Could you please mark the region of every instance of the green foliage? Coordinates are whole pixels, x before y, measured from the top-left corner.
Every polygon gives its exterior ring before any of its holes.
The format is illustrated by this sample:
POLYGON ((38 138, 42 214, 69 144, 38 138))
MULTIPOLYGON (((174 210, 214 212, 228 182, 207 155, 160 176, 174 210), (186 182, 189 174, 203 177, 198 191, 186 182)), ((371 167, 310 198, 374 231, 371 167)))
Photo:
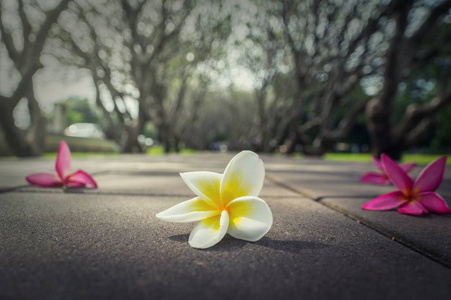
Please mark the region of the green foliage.
MULTIPOLYGON (((328 153, 324 155, 324 160, 333 161, 338 161, 361 162, 371 162, 371 154, 363 153, 356 154, 350 153, 328 153)), ((426 165, 444 155, 436 155, 414 154, 405 154, 402 158, 402 162, 413 162, 419 165, 426 165)), ((448 155, 447 165, 451 165, 451 156, 448 155)))
MULTIPOLYGON (((164 147, 162 146, 153 146, 146 151, 147 155, 154 156, 166 155, 165 154, 164 147)), ((186 148, 184 148, 180 150, 180 154, 183 155, 190 155, 196 153, 196 151, 192 149, 186 148)), ((171 149, 170 153, 175 153, 175 149, 171 149)))
MULTIPOLYGON (((430 64, 417 70, 412 77, 400 84, 398 96, 395 101, 392 113, 392 118, 395 124, 400 121, 409 105, 421 105, 430 103, 433 98, 437 96, 437 83, 436 78, 441 78, 446 71, 445 63, 446 59, 437 58, 430 64)), ((451 132, 451 107, 448 105, 434 116, 435 120, 435 128, 434 135, 419 147, 428 148, 428 151, 436 153, 444 152, 448 152, 451 146, 451 140, 448 133, 451 132)))
POLYGON ((102 125, 102 120, 99 113, 98 108, 91 104, 87 98, 70 97, 63 102, 64 106, 65 120, 65 126, 68 126, 74 123, 94 123, 102 125))
POLYGON ((435 135, 432 139, 430 146, 434 150, 444 151, 446 150, 450 151, 451 147, 451 140, 450 136, 451 130, 451 106, 448 106, 442 110, 438 118, 439 125, 436 130, 435 135))

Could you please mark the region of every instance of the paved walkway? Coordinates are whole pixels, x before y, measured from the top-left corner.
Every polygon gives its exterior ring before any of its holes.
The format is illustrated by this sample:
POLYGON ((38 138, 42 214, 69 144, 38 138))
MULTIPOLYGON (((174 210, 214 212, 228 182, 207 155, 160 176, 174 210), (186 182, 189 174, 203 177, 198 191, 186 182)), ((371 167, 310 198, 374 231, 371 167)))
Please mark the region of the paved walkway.
MULTIPOLYGON (((359 208, 374 197, 393 190, 394 188, 359 184, 359 178, 366 170, 376 170, 370 163, 344 163, 262 156, 266 169, 266 180, 261 196, 271 206, 275 224, 264 238, 254 243, 241 241, 227 236, 217 245, 205 250, 195 250, 187 242, 193 223, 166 223, 155 218, 155 214, 194 196, 179 177, 178 172, 201 170, 222 172, 233 154, 204 153, 187 156, 122 156, 91 159, 73 159, 73 170, 81 168, 94 175, 100 189, 71 190, 64 192, 60 189, 40 188, 27 185, 24 178, 27 174, 53 169, 54 161, 44 159, 0 160, 0 299, 237 299, 451 299, 451 216, 429 215, 422 218, 402 215, 394 211, 382 212, 364 211, 359 208)), ((451 170, 448 166, 439 193, 451 204, 451 170)), ((422 169, 417 167, 413 173, 417 174, 422 169)))

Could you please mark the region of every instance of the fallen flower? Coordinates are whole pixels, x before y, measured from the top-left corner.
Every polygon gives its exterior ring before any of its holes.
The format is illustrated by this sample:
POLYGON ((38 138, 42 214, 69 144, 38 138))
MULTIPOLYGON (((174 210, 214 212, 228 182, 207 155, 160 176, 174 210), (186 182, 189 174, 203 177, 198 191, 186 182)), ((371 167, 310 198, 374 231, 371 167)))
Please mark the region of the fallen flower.
POLYGON ((38 173, 32 174, 26 177, 26 180, 31 184, 46 187, 81 187, 90 186, 97 189, 97 184, 91 176, 82 170, 79 170, 69 175, 70 169, 70 163, 71 155, 69 147, 65 141, 61 141, 59 149, 57 156, 56 163, 55 167, 57 174, 51 173, 38 173))
POLYGON ((440 185, 442 181, 446 163, 446 157, 442 157, 429 164, 420 174, 415 180, 409 177, 405 171, 386 155, 382 153, 382 163, 387 174, 390 179, 399 190, 377 197, 361 207, 367 210, 389 210, 398 207, 398 213, 420 216, 429 212, 441 214, 446 214, 451 212, 445 200, 438 194, 434 192, 440 185))
MULTIPOLYGON (((368 172, 363 175, 360 180, 361 182, 366 183, 372 183, 380 185, 387 185, 391 183, 390 179, 387 175, 383 165, 377 158, 373 157, 372 156, 372 161, 375 166, 381 171, 380 173, 376 172, 368 172)), ((417 165, 414 163, 404 163, 399 165, 406 173, 408 173, 417 165)))
POLYGON ((217 244, 227 233, 236 238, 253 242, 262 238, 271 228, 273 221, 272 213, 266 202, 258 197, 263 185, 265 174, 263 163, 258 155, 250 151, 242 151, 229 162, 223 174, 203 171, 180 173, 181 177, 188 186, 197 196, 192 199, 176 205, 156 215, 161 220, 172 222, 185 222, 200 221, 194 228, 189 237, 189 243, 192 247, 204 249, 217 244))

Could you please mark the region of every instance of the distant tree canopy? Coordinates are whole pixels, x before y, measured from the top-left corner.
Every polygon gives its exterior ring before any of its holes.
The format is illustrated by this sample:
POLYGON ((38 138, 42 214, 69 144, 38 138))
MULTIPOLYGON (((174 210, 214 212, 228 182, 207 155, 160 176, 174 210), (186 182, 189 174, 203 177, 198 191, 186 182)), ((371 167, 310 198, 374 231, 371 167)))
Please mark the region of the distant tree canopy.
POLYGON ((90 103, 88 99, 75 97, 71 97, 60 103, 64 105, 65 121, 65 126, 68 126, 74 123, 93 123, 101 125, 103 127, 104 123, 97 107, 90 103))
MULTIPOLYGON (((0 2, 1 50, 5 49, 20 80, 12 93, 0 90, 1 125, 9 142, 18 155, 39 154, 44 134, 41 111, 33 92, 32 78, 42 66, 41 57, 51 57, 63 68, 74 68, 89 74, 96 92, 95 100, 106 136, 119 144, 122 152, 143 152, 137 136, 144 133, 158 140, 167 151, 182 145, 198 149, 210 149, 212 144, 224 143, 234 150, 249 148, 257 151, 290 153, 300 151, 307 155, 322 155, 342 142, 357 144, 360 151, 369 145, 374 156, 379 156, 383 152, 397 159, 406 150, 424 146, 450 151, 446 131, 450 126, 451 0, 376 0, 372 1, 310 0, 134 0, 62 0, 50 7, 44 0, 32 1, 18 0, 0 2), (24 134, 15 126, 12 113, 19 100, 27 99, 31 116, 31 127, 24 134)), ((69 99, 66 104, 69 120, 95 120, 95 115, 90 115, 86 100, 69 99)))

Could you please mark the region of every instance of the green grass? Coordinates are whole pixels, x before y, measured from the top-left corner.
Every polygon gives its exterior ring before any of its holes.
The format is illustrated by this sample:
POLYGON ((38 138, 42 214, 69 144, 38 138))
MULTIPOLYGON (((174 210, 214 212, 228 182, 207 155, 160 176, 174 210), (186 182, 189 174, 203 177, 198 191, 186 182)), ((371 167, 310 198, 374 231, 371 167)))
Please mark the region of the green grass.
POLYGON ((370 162, 371 160, 371 154, 367 154, 361 153, 357 154, 353 153, 326 153, 324 156, 324 160, 337 161, 342 161, 363 162, 370 162))
MULTIPOLYGON (((414 162, 420 165, 426 165, 435 160, 446 155, 437 155, 417 154, 404 154, 402 160, 404 162, 414 162)), ((448 159, 447 160, 447 165, 451 165, 451 156, 447 154, 448 159)))
MULTIPOLYGON (((371 154, 366 154, 361 153, 357 154, 351 153, 328 153, 324 156, 324 160, 337 161, 363 162, 371 162, 371 154)), ((440 157, 444 155, 439 155, 417 154, 404 154, 401 162, 414 162, 420 165, 426 165, 440 157)), ((447 165, 451 165, 451 156, 448 155, 447 165)))
MULTIPOLYGON (((163 146, 154 146, 150 148, 149 148, 146 153, 148 155, 154 156, 163 155, 165 154, 163 146)), ((190 155, 196 152, 196 151, 192 149, 185 148, 180 150, 180 154, 183 155, 190 155)), ((171 149, 170 153, 175 153, 175 149, 171 149)))

